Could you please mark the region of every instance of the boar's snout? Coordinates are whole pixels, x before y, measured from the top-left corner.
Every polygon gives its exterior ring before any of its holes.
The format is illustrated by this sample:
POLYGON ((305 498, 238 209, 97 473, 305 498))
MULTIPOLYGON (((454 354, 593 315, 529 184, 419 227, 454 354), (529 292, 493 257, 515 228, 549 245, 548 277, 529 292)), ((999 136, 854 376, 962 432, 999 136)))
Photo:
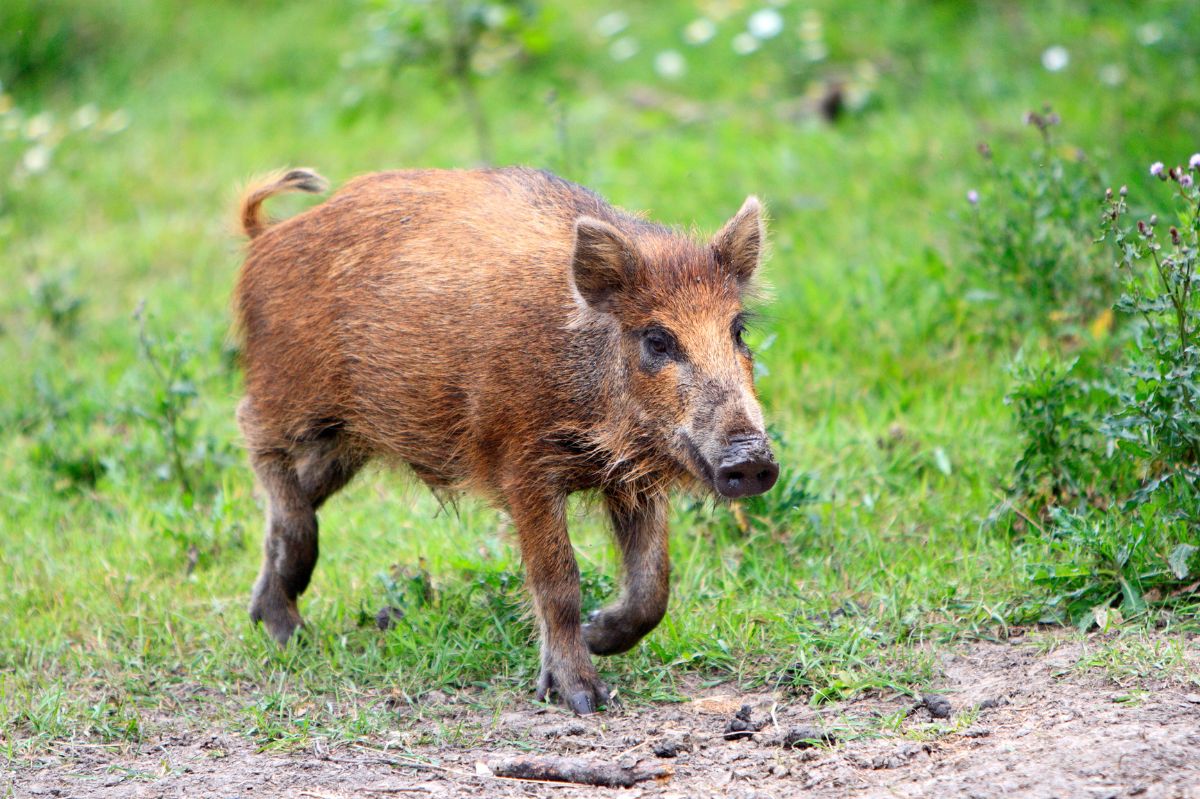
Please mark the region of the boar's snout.
POLYGON ((764 436, 747 436, 732 439, 715 472, 715 486, 719 494, 727 498, 737 498, 761 494, 769 490, 777 482, 779 467, 773 455, 768 439, 764 436))

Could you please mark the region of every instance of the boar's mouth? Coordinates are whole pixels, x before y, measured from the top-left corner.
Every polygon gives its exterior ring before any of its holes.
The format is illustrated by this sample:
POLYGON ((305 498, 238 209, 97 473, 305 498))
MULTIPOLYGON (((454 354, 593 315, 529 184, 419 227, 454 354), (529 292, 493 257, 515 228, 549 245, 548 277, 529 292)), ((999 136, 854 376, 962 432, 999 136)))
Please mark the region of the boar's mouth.
POLYGON ((682 443, 687 462, 691 467, 690 471, 699 476, 708 487, 715 493, 720 493, 717 489, 714 469, 691 438, 683 431, 679 431, 678 435, 682 443))

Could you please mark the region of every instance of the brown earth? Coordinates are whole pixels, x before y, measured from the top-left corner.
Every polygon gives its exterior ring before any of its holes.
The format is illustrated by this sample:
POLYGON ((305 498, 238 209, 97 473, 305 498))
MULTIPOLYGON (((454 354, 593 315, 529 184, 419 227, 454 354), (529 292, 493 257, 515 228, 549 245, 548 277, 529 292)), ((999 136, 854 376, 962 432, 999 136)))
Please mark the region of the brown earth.
POLYGON ((641 797, 1079 797, 1200 798, 1200 673, 1197 640, 1187 641, 1189 661, 1182 673, 1119 680, 1077 666, 1089 642, 1041 634, 1006 643, 967 643, 941 656, 941 679, 933 688, 950 703, 950 718, 933 719, 937 699, 919 707, 910 696, 874 696, 817 708, 780 694, 733 695, 728 689, 702 692, 691 703, 626 709, 583 719, 530 703, 492 719, 442 696, 440 724, 475 726, 487 731, 479 748, 409 747, 404 754, 379 746, 316 747, 286 754, 257 752, 252 742, 235 735, 185 733, 165 735, 130 752, 64 743, 38 760, 10 769, 2 778, 16 796, 123 799, 169 797, 306 797, 313 799, 402 796, 590 796, 608 794, 641 797), (530 783, 490 776, 487 765, 503 757, 530 754, 580 758, 606 764, 668 768, 671 775, 626 790, 530 783), (725 740, 727 725, 742 705, 751 704, 750 727, 763 727, 750 738, 725 740), (804 748, 784 748, 790 738, 833 735, 832 745, 804 748))

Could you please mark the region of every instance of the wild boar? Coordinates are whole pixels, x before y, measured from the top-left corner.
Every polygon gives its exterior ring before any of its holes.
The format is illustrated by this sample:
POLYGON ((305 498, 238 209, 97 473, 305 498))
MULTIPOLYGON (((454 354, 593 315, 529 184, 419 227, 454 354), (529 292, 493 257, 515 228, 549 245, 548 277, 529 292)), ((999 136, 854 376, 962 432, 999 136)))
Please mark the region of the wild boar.
POLYGON ((707 242, 614 208, 591 191, 545 172, 509 168, 477 171, 393 171, 359 177, 318 207, 272 225, 262 218, 263 200, 284 191, 321 192, 326 184, 313 170, 295 169, 254 185, 242 198, 239 216, 250 243, 234 296, 246 379, 238 416, 254 469, 269 501, 265 554, 249 610, 281 644, 302 624, 296 600, 307 587, 318 556, 317 510, 373 457, 404 465, 435 491, 479 493, 512 516, 542 641, 538 700, 554 693, 579 715, 594 712, 610 698, 589 656, 625 652, 655 627, 666 612, 669 590, 668 491, 679 484, 733 499, 767 491, 779 475, 753 384, 752 354, 744 341, 744 299, 765 248, 764 212, 754 196, 707 242), (578 568, 564 517, 567 497, 582 490, 600 493, 623 559, 623 590, 618 600, 582 621, 578 568))

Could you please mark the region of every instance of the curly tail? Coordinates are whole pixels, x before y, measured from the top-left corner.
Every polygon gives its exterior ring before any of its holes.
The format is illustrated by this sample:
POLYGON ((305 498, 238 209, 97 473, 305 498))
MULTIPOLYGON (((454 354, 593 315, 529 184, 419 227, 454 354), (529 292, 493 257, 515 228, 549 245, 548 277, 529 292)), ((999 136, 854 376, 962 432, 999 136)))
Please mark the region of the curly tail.
POLYGON ((239 205, 241 226, 247 236, 252 239, 262 233, 271 224, 262 216, 261 205, 266 199, 278 193, 298 191, 310 193, 322 193, 328 188, 327 181, 315 171, 307 168, 299 168, 275 173, 262 179, 253 181, 244 191, 239 205))

